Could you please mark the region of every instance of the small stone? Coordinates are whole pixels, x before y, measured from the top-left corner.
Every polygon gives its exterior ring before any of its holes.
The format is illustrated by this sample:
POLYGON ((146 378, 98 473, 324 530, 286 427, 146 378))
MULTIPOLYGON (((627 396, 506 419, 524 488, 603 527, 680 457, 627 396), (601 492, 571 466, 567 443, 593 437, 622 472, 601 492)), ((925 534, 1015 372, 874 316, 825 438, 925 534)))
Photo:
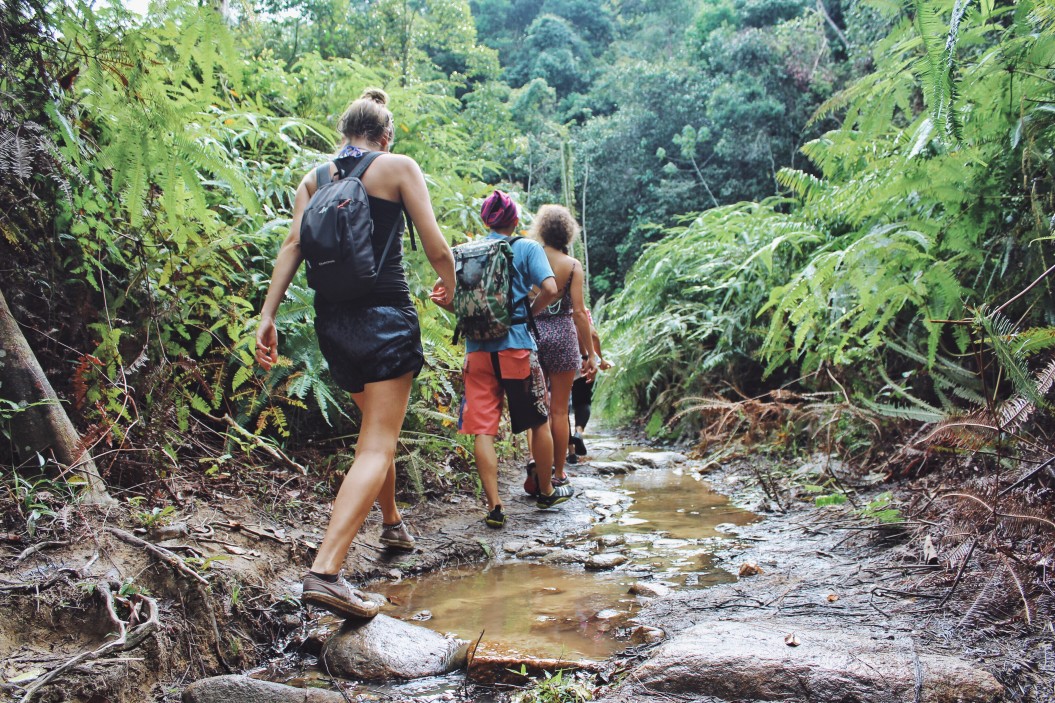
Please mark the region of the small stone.
POLYGON ((627 457, 628 462, 652 468, 664 468, 687 461, 687 457, 683 454, 677 452, 667 451, 662 452, 636 452, 630 453, 627 457))
POLYGON ((636 582, 630 587, 629 592, 635 595, 651 598, 657 598, 667 596, 670 592, 670 588, 662 584, 645 582, 636 582))
POLYGON ((737 575, 742 578, 763 574, 764 570, 756 564, 752 562, 744 562, 741 566, 737 575))
POLYGON ((635 644, 650 644, 662 641, 666 636, 664 631, 657 628, 641 625, 634 629, 630 636, 630 641, 635 644))
POLYGON ((593 555, 586 561, 585 568, 592 571, 609 570, 626 563, 628 560, 625 555, 618 553, 607 552, 593 555))
POLYGON ((623 545, 626 543, 626 536, 619 534, 613 534, 609 535, 602 535, 594 541, 600 546, 607 548, 623 545))
POLYGON ((584 563, 590 556, 588 552, 576 550, 565 550, 561 549, 546 555, 538 560, 542 563, 553 564, 575 564, 584 563))
POLYGON ((560 548, 549 546, 535 546, 520 551, 516 553, 516 557, 520 559, 538 558, 546 556, 558 550, 560 548))
POLYGON ((592 462, 591 466, 599 473, 603 475, 623 475, 628 473, 634 469, 632 465, 626 462, 592 462))

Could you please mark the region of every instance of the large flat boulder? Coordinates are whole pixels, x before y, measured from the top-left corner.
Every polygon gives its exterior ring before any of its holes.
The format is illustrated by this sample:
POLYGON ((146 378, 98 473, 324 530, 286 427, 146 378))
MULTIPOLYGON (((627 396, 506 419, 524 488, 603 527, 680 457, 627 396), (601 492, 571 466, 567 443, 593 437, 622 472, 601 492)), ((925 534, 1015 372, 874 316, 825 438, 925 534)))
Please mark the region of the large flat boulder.
POLYGON ((659 646, 648 661, 637 667, 628 678, 634 682, 605 701, 639 701, 653 693, 659 698, 685 695, 687 700, 757 701, 809 701, 813 703, 987 703, 1000 700, 1004 689, 991 674, 955 657, 917 652, 910 638, 880 639, 870 632, 851 629, 803 629, 790 620, 721 621, 698 624, 659 646))
POLYGON ((326 642, 320 656, 333 674, 349 678, 373 681, 392 679, 411 679, 444 674, 464 666, 467 642, 383 615, 379 615, 367 622, 347 620, 342 628, 326 642))
POLYGON ((298 688, 282 684, 253 679, 243 675, 226 675, 199 680, 187 687, 182 694, 182 703, 347 703, 345 698, 340 692, 309 688, 298 688))

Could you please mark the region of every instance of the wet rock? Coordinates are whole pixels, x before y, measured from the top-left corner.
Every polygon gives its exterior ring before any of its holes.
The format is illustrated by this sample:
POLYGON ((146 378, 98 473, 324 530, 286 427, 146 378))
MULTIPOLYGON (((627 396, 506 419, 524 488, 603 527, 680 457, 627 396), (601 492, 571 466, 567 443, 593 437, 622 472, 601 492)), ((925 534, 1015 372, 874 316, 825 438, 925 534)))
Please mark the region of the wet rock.
POLYGON ((290 631, 295 630, 302 625, 302 618, 293 614, 280 614, 275 619, 275 620, 283 631, 290 631))
POLYGON ((642 625, 635 628, 631 633, 630 638, 630 642, 634 644, 653 644, 662 641, 666 636, 665 632, 661 629, 642 625))
POLYGON ((633 464, 646 466, 652 468, 664 468, 687 461, 687 457, 681 453, 669 451, 662 452, 636 452, 630 453, 627 457, 627 461, 633 464))
POLYGON ((508 554, 514 555, 518 552, 526 548, 526 543, 522 542, 511 542, 503 544, 503 551, 508 554))
POLYGON ((622 461, 615 461, 611 462, 592 462, 591 465, 597 472, 603 475, 623 475, 633 471, 636 467, 628 462, 622 461))
POLYGON ((345 698, 338 692, 311 688, 303 689, 271 682, 258 680, 240 675, 228 675, 199 680, 187 687, 182 694, 182 703, 345 703, 345 698))
POLYGON ((603 535, 597 538, 595 541, 600 547, 609 548, 619 546, 626 543, 626 539, 625 535, 614 534, 610 535, 603 535))
POLYGON ((629 588, 629 593, 650 598, 659 598, 670 594, 670 588, 660 583, 636 582, 629 588))
POLYGON ((707 622, 689 628, 656 649, 651 659, 635 669, 629 676, 650 692, 714 696, 723 700, 808 700, 817 703, 836 702, 901 703, 912 699, 930 703, 988 703, 1002 696, 1003 688, 990 673, 973 667, 968 662, 948 656, 916 652, 911 639, 875 639, 867 632, 831 628, 818 631, 789 620, 762 620, 707 622), (792 633, 800 646, 789 647, 785 640, 792 633), (918 671, 922 690, 916 693, 918 671))
POLYGON ((578 550, 558 550, 545 556, 540 559, 540 563, 553 564, 580 564, 586 562, 590 556, 589 552, 578 550))
POLYGON ((308 654, 318 656, 321 652, 325 644, 340 628, 343 623, 342 620, 334 616, 326 615, 310 628, 304 641, 303 646, 303 651, 308 654))
POLYGON ((559 550, 559 547, 549 546, 532 546, 517 552, 515 556, 519 559, 527 559, 544 557, 559 550))
POLYGON ((624 493, 619 493, 614 491, 596 490, 587 490, 583 492, 587 499, 602 506, 611 507, 616 506, 622 502, 630 501, 630 497, 624 493))
POLYGON ((627 562, 627 557, 623 554, 611 552, 604 552, 606 553, 594 554, 585 563, 585 569, 596 571, 612 569, 627 562))
POLYGON ((523 685, 528 684, 531 678, 542 679, 546 673, 554 674, 558 671, 571 672, 582 670, 596 672, 601 671, 601 663, 588 660, 574 660, 535 658, 509 655, 476 654, 468 665, 468 678, 474 682, 491 685, 496 684, 523 685))
POLYGON ((349 678, 377 681, 392 678, 408 679, 445 674, 464 665, 466 641, 441 635, 426 628, 397 620, 384 615, 379 615, 368 621, 347 620, 339 632, 327 641, 321 654, 332 673, 349 678))

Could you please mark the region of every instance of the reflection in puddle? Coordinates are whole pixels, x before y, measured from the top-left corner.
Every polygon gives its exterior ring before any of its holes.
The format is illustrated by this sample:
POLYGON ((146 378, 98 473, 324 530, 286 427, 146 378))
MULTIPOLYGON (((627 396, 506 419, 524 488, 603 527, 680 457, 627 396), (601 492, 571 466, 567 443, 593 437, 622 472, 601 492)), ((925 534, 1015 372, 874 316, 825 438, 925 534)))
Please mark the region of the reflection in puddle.
POLYGON ((397 607, 394 611, 386 609, 386 614, 407 619, 427 608, 432 617, 423 623, 433 630, 453 633, 474 643, 483 631, 480 652, 520 654, 558 658, 584 657, 602 659, 621 648, 611 635, 624 617, 637 608, 636 601, 619 579, 601 577, 581 571, 534 563, 516 561, 496 564, 482 570, 477 566, 461 567, 387 586, 384 591, 397 607), (614 616, 604 610, 617 611, 619 615, 614 616))
POLYGON ((642 469, 613 484, 582 491, 600 518, 586 537, 563 546, 596 549, 595 541, 607 544, 601 551, 623 553, 629 561, 617 571, 587 572, 580 566, 557 566, 521 561, 512 561, 457 568, 385 586, 381 589, 396 606, 385 611, 395 617, 420 619, 429 628, 475 642, 483 631, 480 652, 529 654, 534 656, 603 659, 625 646, 614 637, 641 603, 627 592, 630 585, 639 580, 653 580, 677 587, 704 587, 735 579, 728 573, 712 566, 712 553, 736 526, 754 521, 755 515, 736 508, 688 471, 642 469))

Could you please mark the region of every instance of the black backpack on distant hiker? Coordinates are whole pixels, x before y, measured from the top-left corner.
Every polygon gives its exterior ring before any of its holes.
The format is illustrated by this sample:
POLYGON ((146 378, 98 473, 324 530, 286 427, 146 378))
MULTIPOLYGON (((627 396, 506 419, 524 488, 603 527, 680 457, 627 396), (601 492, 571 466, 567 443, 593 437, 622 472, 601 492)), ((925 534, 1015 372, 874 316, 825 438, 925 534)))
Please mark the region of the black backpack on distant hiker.
MULTIPOLYGON (((379 258, 375 256, 373 245, 373 225, 367 193, 360 179, 370 165, 382 152, 364 152, 360 157, 350 156, 334 160, 337 167, 339 180, 331 180, 329 162, 316 169, 317 189, 303 212, 300 229, 300 249, 305 262, 308 285, 328 301, 338 303, 352 301, 370 293, 396 239, 400 223, 398 216, 379 258)), ((416 250, 411 219, 406 217, 411 234, 411 247, 416 250)))

